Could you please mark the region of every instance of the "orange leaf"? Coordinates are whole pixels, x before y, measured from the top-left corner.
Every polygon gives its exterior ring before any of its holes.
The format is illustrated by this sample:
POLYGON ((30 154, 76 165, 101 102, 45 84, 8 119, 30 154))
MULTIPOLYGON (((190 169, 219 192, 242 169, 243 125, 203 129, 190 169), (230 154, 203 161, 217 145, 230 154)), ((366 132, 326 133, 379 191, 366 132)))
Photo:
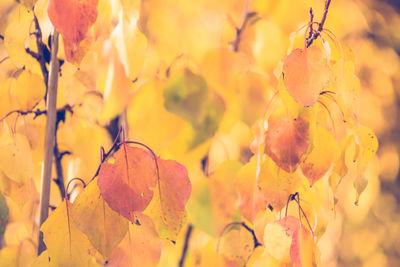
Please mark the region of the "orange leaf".
POLYGON ((292 120, 288 116, 284 115, 285 116, 279 116, 271 117, 268 122, 268 129, 266 133, 265 144, 266 153, 272 158, 279 167, 290 173, 296 170, 302 157, 309 147, 309 123, 305 119, 301 117, 292 120))
POLYGON ((317 100, 321 91, 328 86, 331 73, 331 71, 328 65, 326 56, 320 48, 316 46, 313 46, 305 50, 299 49, 293 50, 290 55, 285 58, 283 67, 284 83, 288 91, 297 102, 305 106, 312 106, 317 100))
POLYGON ((104 199, 110 207, 133 222, 131 217, 131 213, 137 211, 143 211, 149 204, 153 197, 153 191, 149 188, 155 186, 157 179, 155 164, 154 158, 148 152, 143 149, 125 145, 114 154, 115 160, 114 164, 106 162, 101 165, 98 181, 99 188, 104 199))
POLYGON ((98 0, 87 0, 83 1, 79 0, 50 0, 48 7, 48 15, 53 25, 61 34, 68 45, 65 48, 65 52, 68 60, 68 55, 74 54, 78 49, 80 42, 85 39, 88 30, 96 20, 98 12, 97 9, 98 0))
POLYGON ((315 254, 317 249, 311 233, 301 224, 299 219, 292 216, 288 216, 278 221, 280 222, 278 223, 284 227, 288 236, 292 238, 292 242, 290 248, 290 257, 292 262, 295 267, 317 266, 315 254))

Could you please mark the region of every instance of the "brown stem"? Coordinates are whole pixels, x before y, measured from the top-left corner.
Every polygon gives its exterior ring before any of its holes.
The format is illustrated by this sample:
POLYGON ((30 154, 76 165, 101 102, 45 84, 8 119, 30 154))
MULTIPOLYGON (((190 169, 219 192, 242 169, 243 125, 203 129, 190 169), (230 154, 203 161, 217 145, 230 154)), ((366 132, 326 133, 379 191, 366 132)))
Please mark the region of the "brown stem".
POLYGON ((240 27, 236 27, 236 38, 233 42, 233 50, 234 52, 238 52, 239 51, 239 47, 242 36, 242 35, 248 24, 250 19, 254 17, 256 14, 256 12, 249 12, 250 4, 251 0, 247 0, 244 7, 243 14, 242 24, 240 27))
MULTIPOLYGON (((50 70, 48 81, 48 89, 46 106, 47 114, 45 138, 44 157, 44 162, 41 183, 40 206, 40 227, 48 217, 49 200, 50 194, 51 175, 54 152, 56 122, 57 112, 56 107, 57 93, 59 66, 59 62, 57 58, 59 34, 54 28, 53 30, 51 51, 50 70)), ((46 248, 46 247, 43 241, 43 234, 39 229, 38 254, 39 256, 46 248)))
POLYGON ((181 256, 179 262, 179 267, 183 267, 184 266, 184 262, 186 257, 188 248, 191 235, 191 234, 193 230, 193 226, 189 224, 186 232, 184 245, 183 248, 181 256))
POLYGON ((57 177, 54 181, 55 181, 58 187, 62 198, 65 196, 65 181, 63 173, 63 170, 61 162, 63 155, 65 155, 65 153, 60 153, 57 140, 57 136, 55 136, 54 155, 55 165, 57 177))
POLYGON ((318 28, 317 30, 313 30, 312 25, 314 24, 313 19, 313 14, 311 9, 310 12, 310 32, 309 36, 306 40, 306 46, 307 48, 312 44, 314 40, 318 38, 323 29, 323 27, 327 17, 328 11, 331 1, 332 0, 326 0, 325 3, 324 11, 320 22, 318 24, 318 28))
MULTIPOLYGON (((42 32, 37 18, 34 12, 33 13, 33 17, 35 25, 35 27, 36 43, 38 52, 36 53, 37 57, 34 57, 38 62, 40 66, 43 75, 44 81, 46 88, 45 101, 47 101, 48 81, 49 73, 46 66, 46 60, 44 54, 45 54, 46 46, 43 42, 42 37, 42 32)), ((28 53, 32 55, 32 54, 27 51, 28 53)))

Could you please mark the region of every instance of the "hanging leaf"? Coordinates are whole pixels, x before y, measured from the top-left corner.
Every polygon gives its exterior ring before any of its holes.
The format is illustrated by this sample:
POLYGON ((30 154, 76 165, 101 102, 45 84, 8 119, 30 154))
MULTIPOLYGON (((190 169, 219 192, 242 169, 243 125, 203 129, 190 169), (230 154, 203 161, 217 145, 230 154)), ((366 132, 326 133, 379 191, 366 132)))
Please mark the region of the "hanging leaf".
POLYGON ((262 192, 264 196, 265 201, 272 206, 275 210, 281 210, 286 204, 288 198, 290 194, 297 192, 300 184, 300 180, 298 176, 294 173, 291 174, 280 168, 268 157, 261 166, 258 186, 260 187, 262 192))
POLYGON ((336 141, 332 134, 323 127, 317 127, 315 135, 315 140, 311 152, 307 156, 305 160, 301 164, 301 169, 303 173, 308 179, 311 186, 317 181, 324 176, 326 172, 330 169, 331 165, 336 161, 338 152, 338 146, 336 141))
POLYGON ((43 223, 40 230, 43 232, 43 239, 47 249, 51 266, 87 266, 92 254, 95 252, 89 240, 77 227, 72 219, 70 214, 72 207, 71 203, 67 200, 67 203, 63 202, 55 211, 51 213, 47 220, 43 223), (69 214, 67 211, 67 204, 68 206, 69 214))
POLYGON ((130 216, 134 212, 141 212, 148 206, 153 197, 153 192, 150 188, 155 186, 157 181, 155 162, 154 158, 144 149, 128 146, 124 144, 114 155, 115 163, 104 162, 101 166, 97 182, 104 199, 110 207, 133 222, 135 221, 130 216))
POLYGON ((296 119, 292 119, 285 115, 272 116, 268 121, 268 129, 265 135, 265 149, 267 154, 274 160, 277 165, 287 172, 294 172, 300 163, 303 156, 306 152, 309 146, 309 123, 301 116, 296 119))
POLYGON ((331 71, 327 63, 327 59, 325 54, 318 46, 313 46, 307 49, 296 49, 292 51, 290 55, 285 58, 283 68, 284 82, 287 89, 296 101, 305 106, 312 106, 317 100, 321 91, 328 87, 331 74, 331 71))
POLYGON ((124 237, 128 229, 128 221, 123 217, 109 207, 102 197, 99 189, 97 185, 97 178, 89 183, 83 191, 77 197, 73 204, 71 214, 75 224, 88 238, 93 245, 101 254, 107 258, 109 257, 112 251, 120 242, 124 237))
POLYGON ((0 146, 0 170, 11 180, 15 182, 19 185, 22 185, 26 182, 33 177, 33 172, 34 168, 31 148, 29 143, 27 137, 21 134, 17 133, 4 137, 2 144, 0 146))
POLYGON ((65 46, 65 53, 67 56, 73 54, 78 50, 79 45, 86 37, 88 29, 91 27, 96 20, 98 14, 97 9, 98 0, 88 0, 84 1, 76 0, 50 0, 48 7, 48 15, 53 25, 61 34, 64 40, 66 40, 67 46, 65 46))
POLYGON ((185 206, 190 196, 191 190, 191 185, 186 168, 182 165, 172 160, 166 160, 158 159, 159 172, 160 176, 159 185, 154 187, 154 195, 153 199, 145 212, 153 221, 159 234, 163 238, 167 238, 171 240, 175 240, 182 226, 185 212, 185 206))
POLYGON ((113 251, 109 259, 107 266, 112 267, 126 266, 133 267, 150 266, 148 267, 157 266, 161 255, 161 241, 157 235, 153 222, 145 215, 136 214, 137 221, 134 223, 129 225, 129 229, 125 237, 117 247, 113 251))

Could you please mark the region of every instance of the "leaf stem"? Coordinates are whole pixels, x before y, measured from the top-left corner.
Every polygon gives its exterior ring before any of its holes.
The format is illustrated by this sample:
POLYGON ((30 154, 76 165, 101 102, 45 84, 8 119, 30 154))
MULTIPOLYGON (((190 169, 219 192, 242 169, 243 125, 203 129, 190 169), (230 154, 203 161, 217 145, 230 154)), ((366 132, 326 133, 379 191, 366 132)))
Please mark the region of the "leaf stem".
MULTIPOLYGON (((56 106, 58 81, 59 63, 58 58, 57 60, 59 33, 53 28, 51 54, 49 78, 48 81, 48 88, 46 106, 47 114, 45 138, 44 157, 43 169, 42 173, 41 182, 40 209, 40 227, 48 216, 51 178, 54 149, 55 139, 56 120, 57 114, 56 106)), ((46 247, 43 241, 43 234, 39 229, 38 256, 46 249, 46 247)))
POLYGON ((313 29, 312 26, 315 22, 313 22, 314 14, 313 16, 312 9, 310 9, 310 19, 309 26, 310 30, 309 37, 306 38, 306 47, 308 48, 313 42, 316 39, 320 36, 320 34, 323 30, 324 23, 325 23, 328 12, 329 7, 331 2, 331 0, 326 0, 325 3, 324 11, 320 22, 318 24, 318 29, 316 30, 313 29))
POLYGON ((186 257, 188 248, 191 235, 191 234, 193 230, 193 226, 190 224, 189 224, 186 232, 184 245, 183 248, 180 260, 179 261, 179 267, 183 267, 184 266, 184 262, 186 257))

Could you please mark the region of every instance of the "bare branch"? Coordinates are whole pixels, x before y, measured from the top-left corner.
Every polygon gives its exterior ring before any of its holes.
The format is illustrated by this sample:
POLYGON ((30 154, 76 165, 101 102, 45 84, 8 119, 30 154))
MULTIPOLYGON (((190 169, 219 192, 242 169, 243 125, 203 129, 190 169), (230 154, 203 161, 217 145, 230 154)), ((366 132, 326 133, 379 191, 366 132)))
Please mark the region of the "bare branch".
POLYGON ((313 24, 317 22, 313 22, 314 14, 313 16, 312 9, 310 9, 310 14, 309 31, 310 29, 309 35, 306 40, 306 47, 308 47, 312 44, 314 40, 318 38, 323 30, 323 27, 327 17, 328 11, 331 1, 332 0, 326 0, 325 3, 324 11, 320 22, 316 24, 318 24, 318 29, 316 30, 313 29, 313 24))
POLYGON ((179 267, 183 267, 184 266, 184 262, 186 257, 188 248, 191 235, 191 234, 193 230, 193 226, 189 224, 186 232, 184 245, 183 247, 181 256, 179 262, 179 267))
MULTIPOLYGON (((50 193, 51 175, 54 152, 55 138, 56 122, 57 112, 56 107, 57 93, 59 66, 59 60, 57 59, 59 34, 54 28, 53 30, 51 52, 50 69, 48 82, 47 105, 47 116, 45 138, 44 159, 44 163, 41 181, 40 208, 40 224, 41 226, 48 216, 49 199, 50 193)), ((43 233, 39 231, 38 255, 46 249, 46 247, 43 241, 43 233)))

